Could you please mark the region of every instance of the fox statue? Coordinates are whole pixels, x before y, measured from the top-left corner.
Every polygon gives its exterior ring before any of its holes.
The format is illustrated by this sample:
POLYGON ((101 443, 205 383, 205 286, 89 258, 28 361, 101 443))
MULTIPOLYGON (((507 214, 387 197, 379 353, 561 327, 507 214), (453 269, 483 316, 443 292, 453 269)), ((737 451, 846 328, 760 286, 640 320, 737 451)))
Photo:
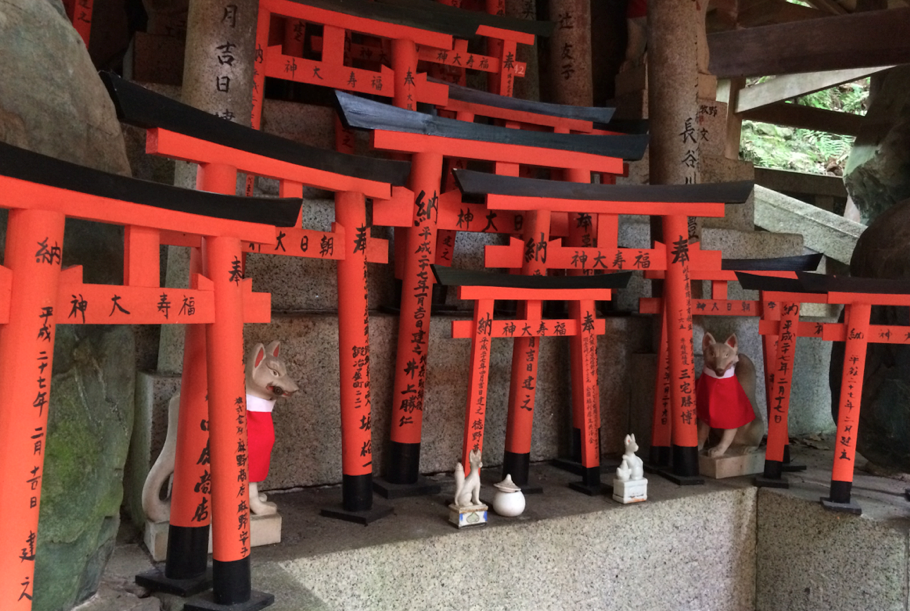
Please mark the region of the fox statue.
POLYGON ((480 472, 482 465, 480 452, 476 450, 472 450, 469 454, 470 468, 470 474, 465 478, 465 471, 461 462, 457 461, 454 475, 456 484, 456 489, 454 501, 454 505, 459 508, 463 508, 480 505, 480 501, 479 497, 481 485, 480 472))
POLYGON ((290 397, 298 390, 298 386, 288 377, 286 366, 280 358, 280 343, 273 340, 266 349, 262 344, 256 344, 250 354, 246 369, 246 391, 249 479, 250 509, 253 514, 260 515, 274 514, 277 510, 275 504, 267 501, 266 495, 258 492, 258 483, 264 481, 268 474, 272 449, 275 439, 272 417, 272 410, 277 399, 283 397, 290 397))
POLYGON ((639 448, 636 442, 634 434, 625 436, 625 453, 623 454, 621 463, 617 469, 617 478, 621 481, 635 481, 643 479, 644 475, 643 464, 643 460, 634 454, 639 448))
MULTIPOLYGON (((266 496, 258 492, 258 483, 266 479, 274 437, 274 430, 271 415, 272 408, 278 398, 292 396, 299 388, 289 377, 284 362, 279 358, 280 342, 274 341, 266 347, 258 343, 250 353, 246 366, 248 471, 251 512, 258 515, 274 514, 277 510, 274 503, 267 502, 266 496)), ((174 472, 175 462, 180 393, 178 391, 169 401, 167 434, 162 450, 150 470, 143 487, 142 496, 142 505, 148 519, 153 522, 167 522, 170 517, 170 499, 162 500, 160 494, 174 472)))
POLYGON ((696 409, 698 421, 698 448, 703 449, 711 429, 722 429, 720 442, 708 451, 708 457, 715 458, 723 456, 731 446, 738 446, 742 451, 759 446, 764 433, 764 423, 755 408, 756 374, 754 364, 746 355, 739 354, 736 335, 732 335, 723 343, 718 343, 710 333, 705 333, 703 343, 704 369, 696 384, 696 409))

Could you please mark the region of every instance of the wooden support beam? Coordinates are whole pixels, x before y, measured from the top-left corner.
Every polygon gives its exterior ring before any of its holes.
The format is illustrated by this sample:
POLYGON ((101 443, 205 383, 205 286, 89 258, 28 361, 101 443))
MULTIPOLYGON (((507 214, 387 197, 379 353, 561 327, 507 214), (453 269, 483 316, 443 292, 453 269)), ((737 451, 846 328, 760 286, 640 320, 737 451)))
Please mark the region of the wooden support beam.
POLYGON ((848 11, 835 0, 808 0, 810 4, 811 4, 817 8, 833 15, 843 15, 848 14, 848 11))
POLYGON ((784 102, 774 104, 751 110, 742 114, 743 119, 768 123, 785 126, 819 131, 851 136, 858 136, 864 118, 860 115, 833 111, 784 102))
POLYGON ((857 80, 888 69, 894 66, 878 66, 880 67, 838 70, 810 73, 800 73, 777 76, 768 81, 739 91, 734 108, 734 113, 741 113, 752 109, 801 96, 857 80))
POLYGON ((910 38, 906 34, 910 29, 910 8, 876 11, 711 34, 708 38, 710 49, 710 72, 719 78, 742 77, 879 66, 910 62, 910 38))
POLYGON ((847 194, 843 179, 839 177, 762 168, 755 168, 755 183, 769 189, 783 193, 791 193, 842 198, 846 198, 847 194))
POLYGON ((739 0, 738 12, 736 18, 736 24, 740 27, 746 28, 785 23, 810 19, 815 19, 827 16, 828 14, 817 9, 793 4, 784 0, 739 0))

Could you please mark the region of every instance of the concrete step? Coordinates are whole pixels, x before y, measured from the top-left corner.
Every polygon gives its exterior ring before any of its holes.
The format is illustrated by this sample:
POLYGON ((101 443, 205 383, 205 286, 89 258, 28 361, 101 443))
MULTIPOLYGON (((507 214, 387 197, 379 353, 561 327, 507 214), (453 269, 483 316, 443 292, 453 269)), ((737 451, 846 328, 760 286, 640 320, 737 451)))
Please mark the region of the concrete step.
MULTIPOLYGON (((574 477, 546 465, 534 464, 531 473, 545 484, 546 494, 527 497, 527 508, 521 518, 504 518, 491 513, 488 525, 459 530, 446 523, 454 480, 447 474, 436 477, 445 486, 440 496, 393 500, 395 514, 365 527, 319 517, 319 509, 338 501, 339 488, 313 488, 272 495, 284 520, 282 544, 252 550, 253 588, 275 594, 274 611, 481 609, 493 611, 523 609, 574 609, 742 611, 904 609, 910 602, 905 580, 910 559, 910 511, 902 495, 907 483, 857 472, 852 497, 864 508, 862 518, 822 510, 818 497, 826 496, 834 447, 829 440, 820 450, 793 445, 794 461, 809 466, 806 472, 789 474, 790 490, 755 489, 748 478, 706 482, 704 486, 680 487, 648 474, 648 501, 630 506, 618 505, 607 497, 587 497, 565 487, 574 477)), ((101 591, 79 611, 111 611, 140 603, 132 581, 135 574, 153 567, 148 556, 125 524, 102 578, 101 591)), ((172 596, 158 594, 164 608, 179 609, 183 601, 172 596)))

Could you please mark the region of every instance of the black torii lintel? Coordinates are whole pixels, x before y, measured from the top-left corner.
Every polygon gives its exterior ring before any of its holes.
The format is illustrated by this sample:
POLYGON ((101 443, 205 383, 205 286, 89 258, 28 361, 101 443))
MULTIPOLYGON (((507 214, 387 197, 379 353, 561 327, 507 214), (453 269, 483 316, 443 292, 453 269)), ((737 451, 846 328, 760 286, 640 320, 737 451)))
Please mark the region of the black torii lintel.
POLYGON ((650 202, 685 203, 742 203, 747 200, 755 184, 750 181, 685 185, 616 185, 580 183, 504 176, 469 170, 455 169, 453 173, 460 190, 466 195, 500 195, 585 201, 650 202))
POLYGON ((547 103, 520 99, 491 93, 449 83, 433 78, 427 78, 432 82, 447 85, 449 89, 449 98, 458 101, 495 107, 507 110, 526 112, 548 116, 606 124, 611 121, 616 108, 606 107, 585 107, 547 103))
POLYGON ((752 259, 722 259, 721 270, 762 271, 812 271, 817 269, 823 255, 818 253, 815 254, 772 258, 752 259))
POLYGON ((625 288, 631 276, 631 272, 625 272, 588 276, 572 276, 518 275, 458 269, 433 264, 431 267, 438 283, 444 286, 481 286, 524 289, 617 289, 625 288))
POLYGON ((0 175, 34 183, 109 199, 145 205, 168 210, 228 220, 271 225, 290 228, 296 224, 302 203, 300 198, 257 198, 226 195, 181 188, 109 173, 57 159, 0 142, 0 175))
POLYGON ((373 130, 383 130, 457 139, 525 146, 545 149, 570 151, 631 160, 641 159, 647 146, 648 139, 647 135, 604 135, 562 134, 512 129, 444 118, 407 110, 355 96, 341 91, 335 92, 339 113, 346 127, 373 130))
POLYGON ((797 272, 797 278, 805 290, 815 292, 835 292, 867 294, 891 294, 910 295, 910 281, 903 279, 890 279, 835 276, 802 272, 797 272))
POLYGON ((816 291, 808 290, 797 278, 786 278, 753 274, 736 271, 735 273, 739 282, 744 289, 753 290, 792 293, 816 293, 825 291, 816 291))
POLYGON ((125 80, 110 72, 102 72, 101 77, 114 103, 120 121, 146 129, 156 127, 243 151, 326 172, 401 186, 405 186, 410 170, 410 162, 397 161, 347 154, 302 144, 229 121, 171 99, 125 80))
POLYGON ((501 29, 525 33, 543 37, 550 37, 555 27, 555 23, 551 21, 537 21, 499 15, 494 15, 480 11, 471 11, 451 6, 432 0, 377 0, 378 4, 406 8, 411 18, 421 22, 426 16, 431 16, 435 19, 443 19, 443 22, 474 23, 501 29))

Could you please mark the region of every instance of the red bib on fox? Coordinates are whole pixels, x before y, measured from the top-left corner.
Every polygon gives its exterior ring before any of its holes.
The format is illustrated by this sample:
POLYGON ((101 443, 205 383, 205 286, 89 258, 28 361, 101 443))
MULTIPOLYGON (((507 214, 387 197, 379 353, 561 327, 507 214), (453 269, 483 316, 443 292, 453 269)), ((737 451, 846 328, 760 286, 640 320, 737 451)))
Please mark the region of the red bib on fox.
POLYGON ((696 409, 698 418, 708 424, 711 428, 722 429, 735 429, 747 424, 755 419, 754 411, 739 381, 734 374, 734 368, 730 367, 723 377, 717 377, 715 373, 706 368, 696 382, 696 409))

